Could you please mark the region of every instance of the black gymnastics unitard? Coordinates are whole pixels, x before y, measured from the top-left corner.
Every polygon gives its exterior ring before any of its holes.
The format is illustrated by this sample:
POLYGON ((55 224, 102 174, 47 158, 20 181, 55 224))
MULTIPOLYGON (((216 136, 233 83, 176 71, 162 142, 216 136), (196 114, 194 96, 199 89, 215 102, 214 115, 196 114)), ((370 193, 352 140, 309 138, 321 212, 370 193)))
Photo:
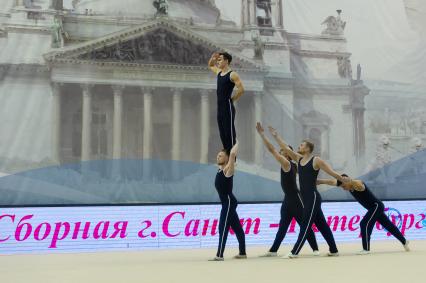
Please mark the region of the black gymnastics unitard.
MULTIPOLYGON (((281 206, 281 217, 278 230, 273 244, 269 251, 272 252, 277 252, 287 232, 289 226, 293 218, 294 217, 299 225, 301 224, 302 220, 303 213, 303 209, 304 205, 297 186, 296 177, 296 165, 292 162, 290 162, 290 170, 286 173, 281 167, 281 186, 285 196, 281 206)), ((318 250, 318 246, 316 241, 315 234, 311 228, 307 233, 307 240, 314 251, 318 250)))
POLYGON ((313 157, 303 166, 300 158, 298 165, 298 170, 301 193, 304 205, 302 221, 298 238, 292 250, 292 254, 297 255, 302 248, 309 230, 314 223, 326 241, 329 246, 330 253, 336 253, 338 252, 332 232, 324 216, 321 206, 322 199, 317 189, 316 183, 319 170, 315 170, 313 165, 315 156, 313 157))
POLYGON ((396 226, 389 219, 384 212, 384 204, 378 199, 374 195, 369 189, 364 182, 365 191, 358 191, 354 190, 350 192, 355 199, 365 208, 368 210, 364 217, 360 223, 360 227, 362 239, 362 245, 364 250, 369 251, 370 249, 370 240, 373 228, 376 222, 378 222, 390 233, 395 237, 404 245, 406 244, 406 239, 396 226))
POLYGON ((235 117, 236 111, 233 102, 231 98, 233 90, 235 85, 230 78, 232 71, 230 71, 222 76, 222 72, 219 72, 217 76, 217 121, 221 140, 224 148, 229 155, 231 149, 236 142, 236 135, 234 121, 235 123, 235 117))
POLYGON ((220 214, 219 227, 219 241, 218 248, 216 256, 222 258, 224 251, 230 226, 236 234, 237 239, 239 243, 239 255, 246 255, 245 239, 245 235, 238 216, 236 210, 238 203, 235 197, 232 192, 233 184, 233 176, 226 177, 223 170, 219 169, 216 175, 215 182, 215 186, 220 198, 222 206, 220 214))

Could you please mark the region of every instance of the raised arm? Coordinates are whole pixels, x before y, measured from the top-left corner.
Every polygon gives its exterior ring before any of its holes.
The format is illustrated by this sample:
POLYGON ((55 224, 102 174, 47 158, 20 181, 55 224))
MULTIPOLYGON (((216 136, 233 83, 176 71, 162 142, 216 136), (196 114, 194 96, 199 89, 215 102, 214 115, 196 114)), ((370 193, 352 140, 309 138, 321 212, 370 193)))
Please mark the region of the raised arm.
POLYGON ((208 65, 209 69, 217 75, 220 71, 220 69, 216 67, 216 63, 218 58, 219 58, 219 54, 220 53, 216 52, 215 53, 214 52, 208 62, 208 65))
POLYGON ((230 76, 231 81, 234 82, 235 85, 237 89, 235 95, 233 95, 232 99, 234 102, 236 101, 243 95, 244 91, 244 87, 240 78, 238 74, 234 71, 233 70, 230 76))
POLYGON ((298 162, 302 157, 303 156, 299 154, 290 149, 283 139, 278 135, 277 130, 270 126, 268 127, 270 132, 278 144, 279 144, 280 148, 284 150, 294 161, 298 162))
POLYGON ((337 180, 333 179, 317 179, 316 184, 318 185, 322 185, 337 186, 337 180))
POLYGON ((268 150, 280 164, 282 168, 287 173, 290 169, 290 162, 283 156, 278 152, 277 152, 275 148, 264 134, 264 130, 260 122, 257 122, 256 127, 257 131, 261 137, 263 141, 263 142, 268 150))
POLYGON ((331 168, 331 166, 326 162, 320 158, 319 157, 315 157, 314 160, 314 169, 315 167, 322 170, 329 175, 333 177, 343 183, 346 183, 350 181, 350 178, 344 177, 343 177, 331 168))
POLYGON ((235 166, 235 162, 238 150, 238 139, 236 143, 231 149, 227 165, 225 166, 223 170, 225 174, 225 176, 229 177, 233 175, 234 174, 235 166))

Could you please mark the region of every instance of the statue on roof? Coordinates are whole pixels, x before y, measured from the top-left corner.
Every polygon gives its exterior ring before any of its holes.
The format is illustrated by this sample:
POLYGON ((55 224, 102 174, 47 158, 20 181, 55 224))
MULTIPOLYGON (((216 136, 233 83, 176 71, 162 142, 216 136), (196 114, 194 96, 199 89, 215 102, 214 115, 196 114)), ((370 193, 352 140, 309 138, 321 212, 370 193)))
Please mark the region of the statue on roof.
POLYGON ((72 6, 75 11, 77 7, 77 6, 81 0, 72 0, 72 6))
POLYGON ((254 43, 254 58, 260 60, 264 59, 263 58, 264 51, 265 47, 265 43, 263 42, 261 37, 259 33, 259 31, 252 33, 252 40, 254 43))
POLYGON ((168 15, 168 1, 166 0, 154 0, 153 3, 154 6, 157 10, 156 15, 168 15))
POLYGON ((361 81, 361 75, 362 69, 360 64, 357 64, 357 80, 358 82, 361 81))
POLYGON ((52 42, 51 45, 52 48, 60 48, 64 46, 64 39, 68 36, 66 32, 65 32, 62 24, 62 20, 58 17, 55 16, 53 25, 51 27, 52 42))
POLYGON ((324 25, 325 23, 326 27, 322 32, 323 35, 328 35, 341 36, 344 34, 344 30, 346 25, 346 22, 342 21, 340 15, 342 11, 343 10, 337 10, 337 14, 338 13, 337 17, 333 16, 329 16, 320 24, 324 25))

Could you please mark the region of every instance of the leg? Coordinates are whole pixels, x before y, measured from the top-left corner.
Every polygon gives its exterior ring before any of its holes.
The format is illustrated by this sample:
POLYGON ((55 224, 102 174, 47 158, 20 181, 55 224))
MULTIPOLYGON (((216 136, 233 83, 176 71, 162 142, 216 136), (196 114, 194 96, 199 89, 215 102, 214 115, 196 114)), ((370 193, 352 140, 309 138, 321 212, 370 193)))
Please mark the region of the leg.
POLYGON ((313 193, 312 199, 310 199, 304 202, 304 205, 302 221, 300 226, 300 230, 298 238, 291 252, 293 255, 297 255, 300 251, 303 246, 304 242, 305 242, 308 230, 311 228, 314 219, 315 219, 318 208, 318 197, 316 193, 313 193))
POLYGON ((332 253, 337 253, 338 251, 332 232, 326 220, 322 210, 320 207, 319 210, 315 219, 315 224, 322 235, 326 241, 329 247, 329 251, 332 253))
MULTIPOLYGON (((309 244, 313 251, 317 251, 319 250, 315 235, 315 234, 311 227, 310 227, 307 233, 307 240, 309 244)), ((294 216, 299 226, 301 226, 303 213, 303 204, 301 199, 299 199, 301 205, 296 207, 295 210, 294 216)))
POLYGON ((293 217, 292 216, 290 212, 287 208, 287 206, 285 202, 283 202, 281 208, 281 216, 278 230, 273 244, 269 251, 272 252, 277 252, 287 232, 289 226, 293 217))
POLYGON ((233 106, 233 102, 230 101, 231 107, 231 120, 232 124, 231 129, 232 141, 232 146, 236 144, 236 138, 235 121, 236 111, 234 105, 233 106))
POLYGON ((236 137, 234 121, 235 123, 235 109, 230 99, 228 105, 224 106, 222 110, 221 109, 221 114, 217 116, 220 135, 223 146, 228 153, 229 153, 231 149, 236 142, 236 137))
POLYGON ((374 207, 370 208, 367 212, 362 220, 361 219, 360 225, 362 240, 362 245, 364 250, 369 251, 370 249, 370 238, 379 210, 379 204, 375 203, 374 207))
POLYGON ((230 226, 233 230, 234 231, 236 236, 239 243, 239 255, 246 255, 245 234, 242 227, 240 220, 236 211, 236 208, 237 204, 233 205, 231 203, 230 222, 230 226))
POLYGON ((406 244, 406 240, 402 233, 400 231, 395 225, 395 224, 390 221, 388 217, 383 213, 385 212, 382 212, 378 214, 377 221, 390 233, 396 238, 404 245, 406 244))
POLYGON ((229 220, 229 216, 231 204, 231 201, 229 195, 224 197, 223 198, 222 203, 222 207, 220 215, 219 226, 219 239, 218 250, 216 256, 222 258, 223 256, 224 251, 226 243, 230 225, 229 220))
POLYGON ((228 124, 226 120, 227 120, 226 117, 223 117, 223 114, 219 116, 217 116, 217 120, 219 132, 220 138, 224 149, 225 149, 229 148, 229 144, 228 139, 226 135, 227 130, 226 128, 226 124, 228 124))
MULTIPOLYGON (((319 250, 315 235, 315 234, 311 227, 310 227, 307 233, 307 234, 306 238, 309 244, 313 251, 317 251, 319 250)), ((297 224, 298 223, 300 227, 302 222, 302 217, 297 217, 296 220, 297 224)))

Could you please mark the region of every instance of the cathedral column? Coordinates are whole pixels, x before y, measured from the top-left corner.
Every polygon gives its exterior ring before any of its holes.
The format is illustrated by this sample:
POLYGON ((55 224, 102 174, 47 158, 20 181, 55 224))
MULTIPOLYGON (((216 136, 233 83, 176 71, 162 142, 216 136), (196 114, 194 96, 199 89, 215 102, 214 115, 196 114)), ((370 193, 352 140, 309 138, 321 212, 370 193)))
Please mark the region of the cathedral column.
POLYGON ((153 88, 147 87, 141 87, 143 94, 144 104, 143 109, 144 113, 143 142, 143 160, 144 158, 143 167, 143 178, 150 181, 152 173, 152 164, 150 159, 152 158, 152 98, 153 88))
POLYGON ((248 0, 242 0, 241 7, 241 25, 243 28, 249 25, 249 5, 248 0))
POLYGON ((353 129, 354 137, 353 135, 354 143, 354 153, 358 161, 364 156, 365 152, 365 138, 364 117, 365 107, 364 100, 365 96, 369 94, 369 89, 364 86, 365 85, 359 85, 353 86, 350 99, 350 106, 352 109, 352 115, 353 123, 354 131, 353 129))
POLYGON ((153 156, 151 155, 152 151, 152 95, 153 89, 144 87, 142 89, 144 100, 144 118, 143 141, 143 159, 149 159, 153 156))
POLYGON ((61 104, 60 87, 63 85, 59 83, 51 83, 52 93, 51 111, 52 119, 52 156, 53 162, 59 165, 61 161, 60 152, 60 146, 61 142, 60 138, 61 132, 61 104))
POLYGON ((206 89, 202 89, 201 92, 201 116, 200 127, 201 127, 200 131, 201 135, 200 152, 200 163, 207 163, 208 161, 208 148, 210 128, 210 124, 209 120, 210 114, 209 101, 209 97, 210 91, 206 89))
POLYGON ((92 111, 92 91, 93 85, 81 85, 83 93, 82 94, 83 98, 82 111, 82 141, 81 160, 86 161, 90 160, 91 150, 91 133, 92 111))
POLYGON ((114 99, 113 122, 113 159, 120 159, 122 152, 122 122, 123 102, 123 98, 122 98, 124 87, 125 86, 115 85, 112 88, 114 95, 114 99))
MULTIPOLYGON (((263 151, 263 147, 261 138, 256 132, 255 128, 253 126, 254 132, 254 137, 255 141, 254 146, 254 161, 256 165, 260 165, 262 163, 263 151)), ((254 113, 255 123, 260 122, 262 123, 262 92, 255 92, 254 95, 254 113)))
POLYGON ((173 109, 172 132, 172 160, 180 160, 181 142, 180 144, 181 136, 181 128, 182 96, 182 89, 174 89, 173 92, 173 109))
POLYGON ((283 15, 282 10, 283 12, 282 5, 283 7, 282 0, 272 0, 271 3, 271 11, 273 16, 271 17, 274 19, 274 23, 273 24, 275 28, 282 28, 284 27, 283 20, 283 15))
POLYGON ((256 0, 248 0, 248 6, 249 18, 249 22, 251 26, 257 26, 256 6, 256 0))

